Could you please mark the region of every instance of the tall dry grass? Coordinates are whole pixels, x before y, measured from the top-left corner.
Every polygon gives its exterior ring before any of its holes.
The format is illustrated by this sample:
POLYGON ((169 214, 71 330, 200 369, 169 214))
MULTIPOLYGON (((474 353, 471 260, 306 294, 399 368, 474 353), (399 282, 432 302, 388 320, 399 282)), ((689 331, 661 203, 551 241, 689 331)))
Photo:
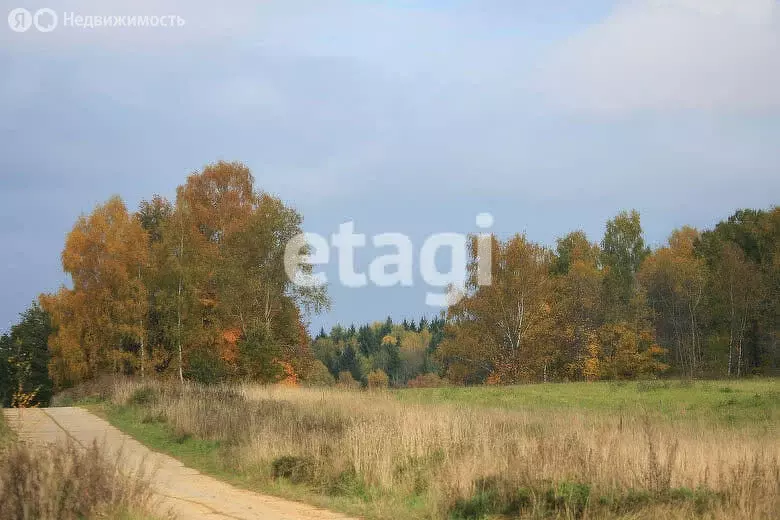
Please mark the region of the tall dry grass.
POLYGON ((377 502, 376 516, 392 518, 414 496, 414 515, 427 518, 477 518, 484 514, 503 514, 514 517, 593 518, 775 518, 780 508, 780 448, 776 431, 720 426, 640 414, 618 417, 595 413, 542 410, 519 412, 479 409, 462 406, 398 403, 390 394, 353 391, 252 386, 212 387, 122 383, 114 389, 113 403, 143 405, 147 420, 164 420, 180 435, 222 441, 225 466, 233 470, 303 483, 316 493, 352 495, 377 502))
POLYGON ((101 448, 96 444, 84 449, 70 442, 66 444, 30 445, 19 442, 6 444, 0 452, 0 518, 11 520, 58 520, 104 518, 152 518, 145 513, 150 510, 151 493, 147 480, 141 475, 126 476, 119 472, 118 465, 107 460, 101 448))

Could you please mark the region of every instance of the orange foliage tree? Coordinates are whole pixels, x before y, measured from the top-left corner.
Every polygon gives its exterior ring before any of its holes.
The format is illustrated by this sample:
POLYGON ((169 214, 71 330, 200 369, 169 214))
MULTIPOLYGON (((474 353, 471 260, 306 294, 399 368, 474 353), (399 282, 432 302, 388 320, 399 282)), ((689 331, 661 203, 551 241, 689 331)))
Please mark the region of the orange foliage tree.
POLYGON ((52 357, 50 372, 55 383, 61 387, 92 377, 103 371, 122 371, 137 364, 139 360, 138 345, 142 342, 147 302, 146 289, 139 274, 147 262, 147 236, 140 224, 130 215, 120 197, 113 197, 103 205, 98 206, 90 215, 81 217, 67 237, 62 256, 63 269, 71 278, 72 288, 62 287, 57 294, 40 296, 41 304, 51 315, 55 331, 50 338, 52 357))
POLYGON ((328 302, 324 289, 302 289, 292 284, 284 270, 284 253, 287 242, 301 231, 302 217, 278 199, 255 189, 250 170, 240 163, 217 162, 189 176, 185 185, 179 187, 173 212, 163 229, 161 264, 162 279, 167 281, 166 295, 159 298, 169 344, 174 344, 180 377, 184 378, 185 367, 197 359, 205 359, 208 364, 221 364, 225 375, 273 381, 284 374, 278 361, 285 361, 298 372, 304 369, 308 339, 301 336, 302 309, 317 311, 328 302))

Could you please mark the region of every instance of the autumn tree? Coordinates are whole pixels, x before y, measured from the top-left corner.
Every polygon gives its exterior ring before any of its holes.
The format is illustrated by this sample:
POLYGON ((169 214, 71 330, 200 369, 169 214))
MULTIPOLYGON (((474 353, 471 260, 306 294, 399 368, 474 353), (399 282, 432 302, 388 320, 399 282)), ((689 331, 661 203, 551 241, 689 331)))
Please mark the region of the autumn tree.
POLYGON ((173 207, 167 199, 159 195, 155 195, 149 200, 142 200, 139 204, 139 208, 136 213, 136 217, 143 228, 147 233, 150 244, 156 244, 161 242, 163 237, 163 232, 173 212, 173 207))
POLYGON ((389 377, 383 370, 379 369, 375 369, 367 374, 367 387, 370 389, 386 389, 389 385, 389 377))
POLYGON ((476 237, 471 241, 470 258, 467 269, 466 295, 448 310, 451 331, 440 347, 439 356, 452 380, 466 381, 465 377, 469 374, 482 372, 490 382, 508 383, 545 378, 551 356, 553 319, 551 303, 553 285, 550 276, 552 254, 548 249, 528 241, 525 236, 517 235, 504 242, 491 237, 491 253, 492 281, 491 285, 479 285, 479 241, 476 237))
POLYGON ((591 352, 597 362, 597 368, 587 363, 585 374, 587 378, 594 379, 597 375, 605 379, 632 379, 643 376, 650 376, 666 370, 669 366, 659 360, 667 351, 654 342, 651 330, 647 329, 638 333, 634 328, 624 322, 606 324, 600 328, 591 347, 591 352))
POLYGON ((118 372, 133 369, 138 363, 137 348, 144 334, 143 321, 147 308, 146 288, 138 275, 140 266, 146 265, 148 255, 147 236, 140 224, 128 213, 124 204, 119 197, 113 197, 104 204, 97 207, 90 215, 81 217, 67 237, 62 256, 63 269, 71 278, 73 288, 62 287, 57 294, 41 296, 41 305, 51 316, 55 331, 49 340, 52 356, 50 371, 55 382, 60 387, 93 377, 104 371, 118 372))
POLYGON ((187 182, 178 188, 176 200, 171 212, 158 219, 156 215, 161 212, 148 205, 139 212, 139 217, 149 232, 160 236, 157 258, 158 272, 156 282, 159 292, 155 299, 162 322, 163 337, 172 350, 180 379, 185 377, 189 360, 196 364, 223 365, 225 375, 241 376, 272 381, 276 374, 282 375, 279 362, 283 359, 297 370, 304 371, 314 358, 308 350, 308 336, 302 328, 302 310, 316 312, 328 303, 324 288, 304 288, 292 283, 285 272, 284 255, 286 244, 301 231, 302 217, 275 197, 256 190, 251 172, 241 163, 217 162, 188 177, 187 182))
POLYGON ((588 348, 591 343, 590 339, 600 325, 603 311, 601 298, 603 282, 603 273, 599 266, 600 251, 598 245, 589 242, 584 232, 575 231, 558 240, 552 267, 555 285, 555 296, 553 306, 556 322, 556 341, 558 345, 558 358, 563 372, 570 378, 577 378, 583 371, 586 360, 593 357, 588 348))
POLYGON ((168 200, 156 194, 150 201, 142 200, 136 213, 135 217, 147 234, 148 238, 148 262, 141 270, 140 275, 146 288, 148 304, 144 324, 146 330, 145 339, 140 345, 141 359, 140 371, 143 378, 147 366, 159 372, 169 365, 172 357, 171 347, 166 329, 164 307, 166 286, 166 268, 170 254, 167 248, 167 234, 170 230, 171 218, 173 214, 173 206, 168 200))
POLYGON ((692 377, 699 374, 704 365, 704 338, 705 304, 708 292, 708 273, 705 261, 696 255, 694 247, 700 233, 692 227, 684 227, 679 230, 674 231, 668 240, 668 245, 655 251, 645 261, 640 270, 639 279, 647 294, 649 302, 654 311, 654 321, 660 338, 663 344, 672 349, 676 366, 692 377))

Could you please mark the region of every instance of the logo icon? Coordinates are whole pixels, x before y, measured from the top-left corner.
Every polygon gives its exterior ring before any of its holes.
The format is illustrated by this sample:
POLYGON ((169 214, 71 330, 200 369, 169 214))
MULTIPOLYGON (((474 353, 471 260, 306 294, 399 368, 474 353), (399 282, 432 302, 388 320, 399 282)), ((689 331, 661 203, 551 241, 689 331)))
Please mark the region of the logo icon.
POLYGON ((33 22, 33 17, 27 9, 21 8, 15 8, 10 11, 8 17, 8 24, 12 31, 17 32, 25 32, 29 29, 33 22))
POLYGON ((58 17, 55 11, 49 8, 40 8, 35 14, 33 18, 33 22, 38 31, 45 33, 53 31, 57 27, 58 21, 58 17))
POLYGON ((33 24, 39 32, 46 33, 53 31, 58 26, 58 15, 53 9, 47 8, 42 8, 37 10, 34 15, 28 10, 24 8, 15 8, 10 11, 8 17, 8 24, 12 31, 17 32, 26 32, 33 24))

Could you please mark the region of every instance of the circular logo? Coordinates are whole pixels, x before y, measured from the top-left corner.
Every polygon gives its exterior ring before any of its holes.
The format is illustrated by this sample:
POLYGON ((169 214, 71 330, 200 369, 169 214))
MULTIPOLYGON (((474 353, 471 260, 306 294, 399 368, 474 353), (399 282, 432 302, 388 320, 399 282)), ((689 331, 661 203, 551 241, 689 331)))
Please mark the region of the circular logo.
POLYGON ((12 31, 17 32, 24 32, 29 29, 33 22, 33 17, 27 9, 21 8, 15 8, 10 11, 8 17, 8 24, 12 31))
POLYGON ((53 31, 57 27, 58 21, 58 17, 55 11, 49 8, 42 8, 37 10, 33 18, 33 23, 38 31, 45 33, 53 31))

